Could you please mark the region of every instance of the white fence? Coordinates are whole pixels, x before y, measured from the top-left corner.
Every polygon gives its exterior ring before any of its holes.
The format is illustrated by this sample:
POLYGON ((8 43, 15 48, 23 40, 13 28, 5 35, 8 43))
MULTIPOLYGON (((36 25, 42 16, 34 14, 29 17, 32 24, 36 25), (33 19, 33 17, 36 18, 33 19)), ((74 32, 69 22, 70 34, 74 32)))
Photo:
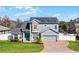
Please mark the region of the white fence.
POLYGON ((12 34, 10 33, 6 33, 8 34, 0 34, 0 40, 8 40, 8 36, 12 34))
POLYGON ((75 41, 76 39, 76 35, 74 34, 59 34, 59 40, 68 40, 75 41))
MULTIPOLYGON (((76 35, 72 34, 59 34, 59 39, 57 40, 68 40, 75 41, 76 39, 76 35)), ((8 40, 8 38, 11 34, 12 33, 8 33, 6 34, 0 34, 0 40, 8 40)))

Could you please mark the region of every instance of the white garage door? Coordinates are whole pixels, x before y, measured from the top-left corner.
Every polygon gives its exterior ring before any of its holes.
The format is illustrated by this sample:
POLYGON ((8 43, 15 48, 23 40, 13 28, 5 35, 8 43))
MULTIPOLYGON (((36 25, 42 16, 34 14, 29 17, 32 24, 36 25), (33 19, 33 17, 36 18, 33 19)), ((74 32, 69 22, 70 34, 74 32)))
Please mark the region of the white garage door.
POLYGON ((57 39, 57 35, 43 35, 42 39, 45 41, 53 40, 56 41, 57 39))

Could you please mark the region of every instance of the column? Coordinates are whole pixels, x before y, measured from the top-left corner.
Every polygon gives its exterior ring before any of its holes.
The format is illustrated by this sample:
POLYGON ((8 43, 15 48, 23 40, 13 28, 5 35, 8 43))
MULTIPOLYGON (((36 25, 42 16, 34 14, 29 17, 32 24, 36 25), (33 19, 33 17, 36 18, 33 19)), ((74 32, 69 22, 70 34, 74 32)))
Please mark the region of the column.
POLYGON ((23 31, 23 42, 25 42, 26 41, 25 34, 23 31))

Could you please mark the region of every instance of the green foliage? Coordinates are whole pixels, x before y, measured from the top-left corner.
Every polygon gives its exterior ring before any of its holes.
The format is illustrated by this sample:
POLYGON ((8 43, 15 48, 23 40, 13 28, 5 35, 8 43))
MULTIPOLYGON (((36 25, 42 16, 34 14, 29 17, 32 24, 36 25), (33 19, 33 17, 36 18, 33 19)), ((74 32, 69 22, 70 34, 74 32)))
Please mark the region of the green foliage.
POLYGON ((12 42, 18 42, 20 40, 16 39, 14 40, 9 40, 12 42))
POLYGON ((34 35, 34 37, 33 37, 36 43, 42 43, 41 37, 38 35, 34 35))
POLYGON ((68 48, 73 49, 71 50, 78 51, 79 53, 79 41, 78 40, 76 41, 69 41, 68 48))
POLYGON ((67 27, 69 26, 69 22, 60 21, 59 26, 59 31, 65 33, 63 32, 68 32, 67 27))
POLYGON ((33 52, 39 52, 44 48, 43 44, 30 43, 26 43, 16 42, 2 41, 0 41, 0 54, 2 52, 7 53, 5 52, 12 53, 20 53, 33 52))

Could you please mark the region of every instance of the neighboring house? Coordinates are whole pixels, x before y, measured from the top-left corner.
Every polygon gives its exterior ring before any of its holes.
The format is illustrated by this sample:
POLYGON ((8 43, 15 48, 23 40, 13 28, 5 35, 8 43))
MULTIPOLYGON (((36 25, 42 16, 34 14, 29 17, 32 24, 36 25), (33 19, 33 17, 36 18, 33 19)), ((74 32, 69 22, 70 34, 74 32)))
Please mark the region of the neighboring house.
POLYGON ((75 19, 71 21, 73 23, 73 27, 74 27, 77 34, 79 34, 79 18, 75 19))
POLYGON ((69 24, 70 25, 66 27, 69 29, 67 29, 69 34, 76 34, 77 30, 76 32, 76 25, 74 21, 73 23, 72 19, 69 24))
POLYGON ((11 35, 11 29, 0 25, 0 40, 8 40, 8 36, 11 35))
POLYGON ((10 33, 11 30, 9 30, 11 29, 0 25, 0 34, 3 34, 10 33))
MULTIPOLYGON (((15 27, 11 30, 11 34, 13 35, 13 39, 19 39, 20 41, 25 38, 27 38, 25 35, 27 34, 25 33, 30 33, 30 27, 29 29, 30 25, 30 22, 28 21, 23 22, 17 23, 15 27)), ((31 35, 28 34, 28 39, 27 39, 29 42, 29 36, 31 35)))
POLYGON ((12 32, 12 34, 15 38, 16 39, 20 39, 17 37, 21 37, 19 38, 23 39, 23 41, 34 41, 34 38, 32 38, 36 35, 40 35, 42 40, 57 40, 58 38, 59 31, 58 20, 56 17, 32 17, 31 16, 30 21, 28 21, 21 23, 17 24, 15 28, 13 28, 11 32, 12 32))

